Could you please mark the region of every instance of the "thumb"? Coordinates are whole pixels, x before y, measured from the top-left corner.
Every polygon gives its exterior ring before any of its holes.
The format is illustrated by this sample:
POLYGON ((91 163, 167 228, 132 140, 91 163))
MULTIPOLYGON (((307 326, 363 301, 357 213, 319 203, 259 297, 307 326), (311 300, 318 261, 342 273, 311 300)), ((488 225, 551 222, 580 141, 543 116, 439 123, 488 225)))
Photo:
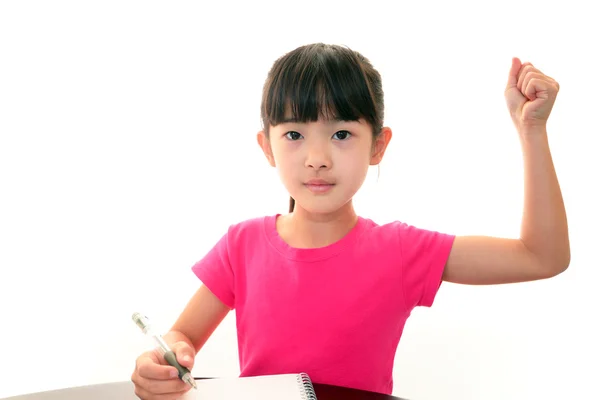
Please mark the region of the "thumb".
POLYGON ((176 356, 177 360, 182 366, 186 367, 191 370, 194 364, 195 356, 195 352, 193 348, 189 344, 185 342, 177 342, 171 347, 176 356))
POLYGON ((509 73, 507 85, 506 90, 510 89, 517 86, 518 80, 518 75, 521 68, 522 64, 519 58, 515 57, 513 57, 511 67, 509 73))

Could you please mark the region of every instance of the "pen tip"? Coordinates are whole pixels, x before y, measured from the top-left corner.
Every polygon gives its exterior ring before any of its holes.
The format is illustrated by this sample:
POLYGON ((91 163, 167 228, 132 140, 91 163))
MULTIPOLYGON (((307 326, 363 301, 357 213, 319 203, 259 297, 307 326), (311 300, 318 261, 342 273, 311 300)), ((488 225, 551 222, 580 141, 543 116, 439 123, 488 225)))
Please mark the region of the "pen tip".
POLYGON ((191 375, 192 374, 186 373, 183 378, 185 382, 186 382, 195 389, 197 388, 197 386, 195 380, 191 375))

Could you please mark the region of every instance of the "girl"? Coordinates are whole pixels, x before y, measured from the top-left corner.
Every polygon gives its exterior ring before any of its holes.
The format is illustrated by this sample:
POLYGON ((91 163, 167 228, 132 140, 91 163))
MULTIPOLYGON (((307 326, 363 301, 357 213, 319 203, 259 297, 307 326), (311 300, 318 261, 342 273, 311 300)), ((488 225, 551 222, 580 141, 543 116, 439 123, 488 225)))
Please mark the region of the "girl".
MULTIPOLYGON (((192 368, 195 356, 228 312, 235 308, 241 376, 305 372, 316 382, 391 394, 393 361, 405 324, 413 308, 431 305, 442 281, 474 285, 522 282, 553 277, 566 269, 570 261, 570 248, 565 211, 549 148, 546 124, 559 89, 559 84, 530 64, 513 57, 505 93, 507 105, 521 142, 524 158, 525 197, 520 239, 473 236, 462 237, 421 229, 398 221, 380 225, 355 213, 351 200, 364 182, 369 165, 379 165, 392 136, 391 128, 383 126, 384 102, 380 75, 364 56, 347 48, 319 43, 297 48, 275 61, 264 86, 261 110, 263 129, 256 138, 270 165, 278 168, 281 180, 290 194, 290 213, 251 219, 232 226, 214 247, 192 269, 202 283, 164 339, 171 345, 182 365, 192 368)), ((155 351, 140 355, 131 378, 137 395, 144 399, 175 399, 190 389, 155 351)))

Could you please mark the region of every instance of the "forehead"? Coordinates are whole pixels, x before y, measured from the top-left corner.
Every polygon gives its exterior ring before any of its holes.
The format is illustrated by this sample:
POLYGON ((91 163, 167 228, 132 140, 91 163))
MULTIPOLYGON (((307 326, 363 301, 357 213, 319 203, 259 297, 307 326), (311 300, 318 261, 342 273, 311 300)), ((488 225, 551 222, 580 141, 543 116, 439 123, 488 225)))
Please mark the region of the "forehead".
POLYGON ((358 120, 346 120, 335 118, 325 118, 321 117, 315 121, 299 121, 293 118, 286 118, 281 122, 277 125, 272 125, 272 128, 276 128, 279 127, 284 129, 288 129, 292 125, 304 125, 308 126, 313 125, 313 126, 317 125, 322 127, 326 129, 336 128, 336 126, 347 126, 350 124, 354 125, 354 129, 359 130, 357 129, 365 130, 369 129, 369 125, 365 119, 361 118, 358 120))
POLYGON ((288 123, 315 123, 317 122, 330 125, 337 124, 341 122, 355 122, 364 124, 367 121, 364 118, 360 117, 357 119, 345 119, 338 114, 332 107, 321 107, 320 111, 319 111, 317 120, 311 120, 303 121, 296 117, 292 111, 290 104, 289 103, 285 105, 284 119, 279 123, 283 124, 288 123))

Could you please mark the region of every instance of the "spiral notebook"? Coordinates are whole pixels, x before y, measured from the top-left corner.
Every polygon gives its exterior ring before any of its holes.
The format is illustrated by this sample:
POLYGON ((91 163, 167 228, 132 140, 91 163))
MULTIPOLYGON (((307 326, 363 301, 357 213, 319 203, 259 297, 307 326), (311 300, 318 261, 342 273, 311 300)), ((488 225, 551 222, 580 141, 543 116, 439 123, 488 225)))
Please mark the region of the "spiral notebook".
POLYGON ((297 374, 289 374, 269 375, 234 378, 226 378, 204 379, 196 380, 197 389, 191 389, 180 399, 185 400, 234 400, 317 400, 312 382, 306 373, 299 373, 297 374))

